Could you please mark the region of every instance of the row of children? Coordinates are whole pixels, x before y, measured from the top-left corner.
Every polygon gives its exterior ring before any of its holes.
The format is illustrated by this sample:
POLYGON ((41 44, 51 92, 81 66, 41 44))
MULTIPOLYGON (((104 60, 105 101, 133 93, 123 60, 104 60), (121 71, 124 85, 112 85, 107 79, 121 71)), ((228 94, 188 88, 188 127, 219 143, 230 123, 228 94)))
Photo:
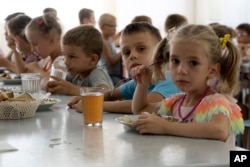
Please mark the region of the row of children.
MULTIPOLYGON (((15 63, 15 69, 17 73, 30 72, 39 72, 43 78, 43 88, 47 91, 58 94, 76 95, 69 101, 68 105, 76 110, 81 111, 79 92, 80 86, 105 88, 105 94, 104 111, 136 113, 141 114, 138 120, 133 124, 140 133, 167 134, 188 137, 213 139, 235 144, 235 135, 243 132, 244 126, 240 109, 233 98, 238 92, 238 72, 241 60, 239 51, 233 43, 225 37, 220 39, 209 26, 201 25, 176 25, 167 30, 168 36, 162 39, 159 30, 152 25, 144 22, 130 23, 122 30, 120 38, 120 54, 124 61, 125 66, 129 72, 132 80, 113 90, 113 83, 105 68, 98 68, 98 63, 105 48, 103 35, 92 25, 83 25, 77 26, 67 31, 61 40, 62 31, 56 18, 48 13, 30 20, 23 30, 32 51, 40 56, 40 61, 25 64, 20 55, 14 53, 15 63), (49 74, 48 72, 52 64, 62 60, 67 67, 68 73, 66 80, 54 76, 52 81, 48 81, 49 74), (168 122, 156 115, 171 115, 180 118, 183 123, 168 122), (146 67, 155 62, 153 70, 146 67), (105 102, 112 99, 112 102, 105 102)), ((108 27, 116 26, 105 22, 108 27)), ((8 31, 12 36, 17 37, 12 32, 8 31)))

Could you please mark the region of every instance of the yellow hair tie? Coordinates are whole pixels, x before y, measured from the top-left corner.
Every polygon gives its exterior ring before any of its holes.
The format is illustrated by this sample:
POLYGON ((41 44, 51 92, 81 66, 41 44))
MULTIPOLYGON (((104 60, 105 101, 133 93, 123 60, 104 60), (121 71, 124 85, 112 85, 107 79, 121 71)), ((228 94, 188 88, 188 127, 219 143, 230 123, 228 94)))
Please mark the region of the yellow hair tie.
POLYGON ((226 43, 230 40, 230 34, 225 34, 224 37, 219 39, 220 41, 221 48, 224 49, 226 47, 226 43))

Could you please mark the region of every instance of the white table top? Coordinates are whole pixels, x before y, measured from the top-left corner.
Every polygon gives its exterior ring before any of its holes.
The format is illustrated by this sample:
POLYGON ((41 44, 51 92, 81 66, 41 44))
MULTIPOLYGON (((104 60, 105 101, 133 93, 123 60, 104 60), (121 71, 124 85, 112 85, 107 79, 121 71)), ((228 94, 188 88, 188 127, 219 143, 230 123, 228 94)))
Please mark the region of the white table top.
MULTIPOLYGON (((229 150, 242 150, 238 147, 229 148, 225 143, 218 141, 169 136, 151 135, 141 135, 136 132, 126 131, 121 123, 115 122, 115 118, 123 115, 118 114, 104 113, 104 120, 102 128, 93 128, 84 126, 81 114, 67 108, 66 104, 67 96, 63 96, 62 102, 54 105, 50 111, 43 111, 37 112, 35 117, 21 120, 0 120, 0 141, 4 141, 19 149, 16 151, 0 152, 0 167, 58 167, 56 166, 64 167, 84 167, 82 166, 94 167, 105 166, 110 167, 115 166, 115 167, 160 166, 229 166, 229 150)), ((53 97, 58 98, 58 96, 53 97)))

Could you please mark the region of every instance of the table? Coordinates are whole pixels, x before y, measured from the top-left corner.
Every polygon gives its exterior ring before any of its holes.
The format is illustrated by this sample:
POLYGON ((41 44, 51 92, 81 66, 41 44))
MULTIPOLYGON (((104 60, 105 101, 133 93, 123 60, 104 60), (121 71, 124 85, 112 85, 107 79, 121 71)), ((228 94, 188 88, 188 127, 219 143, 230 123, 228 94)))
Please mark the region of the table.
POLYGON ((53 98, 62 98, 62 102, 54 105, 50 111, 43 111, 37 112, 35 116, 31 118, 20 120, 0 120, 0 140, 4 140, 19 150, 0 153, 0 166, 3 167, 68 167, 81 167, 85 166, 92 167, 133 167, 141 166, 145 167, 150 166, 205 166, 229 166, 229 150, 245 150, 239 147, 235 147, 231 148, 224 143, 219 141, 169 136, 151 135, 141 135, 136 132, 128 131, 124 129, 123 125, 115 121, 115 118, 122 115, 118 114, 104 113, 104 119, 103 126, 98 128, 88 127, 84 126, 81 114, 67 108, 66 103, 69 97, 65 96, 53 96, 53 98))

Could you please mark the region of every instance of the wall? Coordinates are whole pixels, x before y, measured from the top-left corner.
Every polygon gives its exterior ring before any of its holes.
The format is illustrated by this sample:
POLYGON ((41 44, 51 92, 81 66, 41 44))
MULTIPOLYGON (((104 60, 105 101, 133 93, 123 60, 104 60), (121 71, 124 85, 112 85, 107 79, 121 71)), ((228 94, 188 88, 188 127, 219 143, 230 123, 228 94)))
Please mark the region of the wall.
POLYGON ((5 2, 5 6, 1 5, 0 16, 0 46, 7 54, 8 50, 3 34, 4 32, 4 19, 8 14, 19 11, 25 12, 28 16, 35 17, 41 15, 44 8, 51 7, 57 9, 58 15, 65 31, 79 24, 78 17, 78 11, 82 8, 86 7, 94 10, 97 21, 101 13, 110 13, 116 16, 118 24, 117 31, 121 30, 125 25, 129 23, 135 15, 147 15, 151 17, 155 26, 160 29, 163 36, 164 34, 163 27, 166 16, 172 13, 179 13, 185 15, 191 23, 207 24, 213 22, 217 22, 228 25, 234 28, 241 22, 246 22, 250 23, 250 10, 248 10, 250 4, 250 0, 80 0, 38 0, 32 1, 30 0, 9 0, 5 2))

